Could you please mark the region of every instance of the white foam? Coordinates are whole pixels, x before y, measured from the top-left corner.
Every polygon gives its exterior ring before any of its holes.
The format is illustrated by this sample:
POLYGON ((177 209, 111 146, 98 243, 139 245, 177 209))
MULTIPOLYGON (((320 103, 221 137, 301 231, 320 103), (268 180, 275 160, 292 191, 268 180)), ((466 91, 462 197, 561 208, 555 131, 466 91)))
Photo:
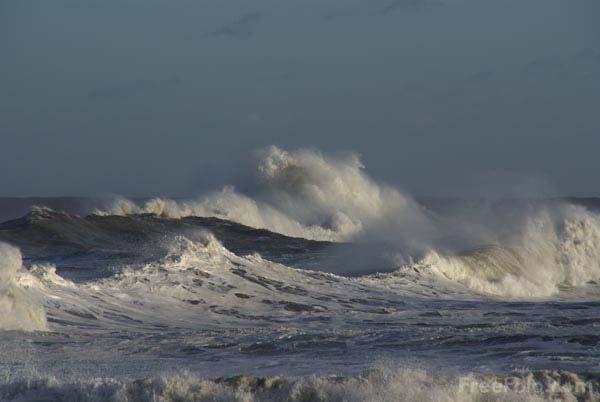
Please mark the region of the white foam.
POLYGON ((575 401, 580 400, 597 400, 600 396, 595 384, 569 372, 536 372, 513 377, 487 376, 472 374, 460 376, 439 375, 413 369, 377 369, 355 377, 316 376, 300 378, 278 377, 259 378, 246 376, 218 381, 205 379, 190 374, 134 380, 103 379, 74 382, 64 382, 49 378, 19 380, 6 384, 0 384, 0 397, 7 401, 72 400, 87 402, 111 400, 117 402, 149 400, 160 402, 182 401, 263 402, 366 402, 473 402, 478 401, 501 402, 541 402, 547 400, 575 401))
POLYGON ((418 204, 409 197, 390 187, 377 183, 363 172, 363 166, 356 155, 339 158, 326 157, 317 151, 302 150, 291 152, 272 146, 263 153, 256 172, 260 186, 254 198, 239 193, 231 186, 192 201, 184 202, 158 198, 151 200, 140 207, 128 200, 120 199, 107 211, 95 211, 100 214, 113 214, 150 213, 167 217, 178 218, 189 216, 219 217, 257 228, 262 228, 290 236, 319 240, 339 241, 352 239, 361 234, 385 236, 391 233, 398 237, 402 226, 410 226, 414 238, 418 227, 422 229, 430 224, 418 204), (394 227, 389 233, 385 233, 388 226, 394 227))
POLYGON ((564 206, 558 209, 543 209, 527 217, 521 226, 515 229, 514 233, 502 243, 460 255, 442 255, 432 250, 419 264, 440 277, 460 283, 477 292, 499 296, 526 298, 547 297, 556 294, 561 288, 582 286, 591 281, 600 279, 600 220, 597 215, 591 213, 580 207, 564 206))
POLYGON ((581 208, 570 206, 548 207, 515 205, 516 211, 482 219, 474 210, 461 217, 434 217, 408 196, 393 188, 376 182, 365 173, 359 158, 353 154, 340 158, 327 157, 318 152, 309 150, 285 151, 276 147, 271 147, 262 153, 257 170, 259 189, 252 198, 228 187, 194 201, 182 202, 156 198, 139 207, 126 200, 118 201, 111 213, 149 213, 176 218, 187 216, 214 216, 292 236, 318 240, 353 241, 368 248, 372 242, 387 244, 401 266, 418 259, 418 264, 441 279, 460 284, 477 293, 503 297, 535 298, 552 296, 565 286, 579 287, 600 278, 600 224, 597 216, 581 208), (473 247, 490 242, 490 247, 473 252, 457 254, 455 245, 446 247, 445 240, 459 239, 463 246, 473 247))
POLYGON ((46 330, 46 320, 43 307, 37 302, 34 295, 27 291, 27 289, 20 285, 21 281, 20 275, 27 276, 27 274, 22 273, 22 259, 20 251, 16 248, 5 243, 0 243, 0 330, 21 330, 25 331, 42 330, 46 330))

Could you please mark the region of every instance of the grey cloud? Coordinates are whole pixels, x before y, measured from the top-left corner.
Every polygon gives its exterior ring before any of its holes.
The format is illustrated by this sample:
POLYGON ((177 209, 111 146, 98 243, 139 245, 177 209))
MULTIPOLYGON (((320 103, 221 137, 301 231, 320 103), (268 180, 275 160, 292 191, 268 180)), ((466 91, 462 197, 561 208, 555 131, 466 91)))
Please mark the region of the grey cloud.
POLYGON ((228 23, 218 27, 209 33, 210 36, 227 36, 240 39, 250 38, 254 33, 254 29, 263 17, 261 13, 257 12, 250 12, 228 23))

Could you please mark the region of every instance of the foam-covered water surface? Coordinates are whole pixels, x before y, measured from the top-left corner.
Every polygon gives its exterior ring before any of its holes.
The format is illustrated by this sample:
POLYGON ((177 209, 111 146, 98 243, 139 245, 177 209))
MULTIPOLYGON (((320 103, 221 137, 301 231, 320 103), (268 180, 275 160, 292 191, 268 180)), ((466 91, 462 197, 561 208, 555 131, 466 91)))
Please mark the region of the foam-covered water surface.
MULTIPOLYGON (((31 320, 18 329, 47 331, 30 333, 4 332, 1 353, 11 372, 34 369, 47 374, 85 373, 89 376, 156 374, 156 358, 162 371, 191 370, 202 375, 275 374, 300 375, 331 372, 352 374, 388 360, 465 372, 474 369, 508 372, 519 367, 542 369, 550 367, 576 371, 591 370, 600 363, 596 353, 600 303, 598 288, 593 282, 565 288, 550 297, 509 298, 474 291, 473 287, 438 271, 444 269, 429 258, 391 272, 352 277, 291 267, 267 260, 255 251, 241 256, 230 251, 213 235, 194 226, 195 233, 153 237, 145 226, 146 239, 138 239, 134 229, 136 225, 168 225, 146 216, 118 218, 118 227, 132 238, 117 249, 109 233, 114 224, 111 217, 78 218, 45 210, 33 212, 24 220, 3 225, 3 230, 38 254, 25 269, 10 271, 12 285, 21 297, 44 307, 45 320, 23 313, 19 320, 31 320), (90 232, 77 235, 71 244, 62 239, 44 249, 34 247, 33 232, 66 226, 72 234, 76 224, 90 232), (79 270, 103 271, 96 275, 72 274, 79 270), (55 364, 69 355, 69 366, 55 364), (127 355, 126 363, 118 357, 127 355)), ((327 249, 325 244, 280 237, 271 239, 271 252, 288 250, 286 260, 300 262, 327 249)), ((254 231, 224 222, 220 229, 239 239, 258 235, 254 231)), ((16 259, 21 257, 15 247, 2 246, 16 259)), ((476 250, 468 258, 490 251, 476 250)), ((20 268, 20 259, 10 263, 20 268)))
POLYGON ((354 158, 331 161, 311 152, 290 153, 271 148, 259 168, 265 187, 251 198, 229 189, 196 201, 154 200, 142 206, 121 199, 116 210, 103 210, 83 217, 38 206, 23 217, 0 224, 0 400, 239 400, 247 401, 428 400, 597 400, 595 374, 600 366, 600 219, 593 209, 561 200, 549 202, 512 201, 473 211, 470 219, 444 208, 431 208, 372 181, 354 158), (498 393, 485 390, 498 386, 498 393))

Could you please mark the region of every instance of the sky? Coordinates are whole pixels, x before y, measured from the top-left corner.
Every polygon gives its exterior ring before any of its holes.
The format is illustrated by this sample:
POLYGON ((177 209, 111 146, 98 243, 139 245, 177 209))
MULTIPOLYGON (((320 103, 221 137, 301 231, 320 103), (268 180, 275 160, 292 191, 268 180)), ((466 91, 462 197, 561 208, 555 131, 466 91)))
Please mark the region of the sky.
POLYGON ((190 196, 228 184, 244 187, 245 178, 252 174, 254 151, 272 144, 291 149, 307 147, 329 152, 352 151, 360 155, 370 176, 419 196, 538 195, 600 196, 600 2, 594 0, 309 0, 283 2, 279 0, 118 0, 0 0, 0 196, 54 196, 61 195, 190 196))

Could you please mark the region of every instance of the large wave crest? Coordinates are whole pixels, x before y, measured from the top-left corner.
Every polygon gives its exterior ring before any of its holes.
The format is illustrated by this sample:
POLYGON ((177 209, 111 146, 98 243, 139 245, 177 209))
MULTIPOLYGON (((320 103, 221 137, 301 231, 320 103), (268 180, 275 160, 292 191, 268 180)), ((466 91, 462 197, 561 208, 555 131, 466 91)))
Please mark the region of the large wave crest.
POLYGON ((456 254, 444 255, 432 250, 420 263, 439 276, 464 285, 477 292, 499 296, 518 297, 544 297, 553 295, 561 289, 593 283, 600 278, 600 218, 582 208, 573 206, 563 206, 555 210, 543 209, 531 216, 527 216, 521 226, 500 243, 456 254))
POLYGON ((286 235, 317 240, 340 241, 351 240, 377 226, 379 232, 392 225, 397 235, 401 226, 409 226, 414 230, 417 224, 424 228, 430 225, 422 209, 413 199, 390 187, 377 183, 364 173, 362 164, 357 156, 352 154, 340 158, 327 157, 315 151, 305 150, 289 152, 273 146, 263 152, 256 171, 259 184, 252 197, 240 193, 230 186, 192 201, 177 201, 159 198, 152 199, 140 207, 127 199, 118 199, 108 211, 96 211, 100 214, 119 214, 148 213, 174 218, 189 216, 208 216, 226 219, 257 228, 263 228, 286 235))

